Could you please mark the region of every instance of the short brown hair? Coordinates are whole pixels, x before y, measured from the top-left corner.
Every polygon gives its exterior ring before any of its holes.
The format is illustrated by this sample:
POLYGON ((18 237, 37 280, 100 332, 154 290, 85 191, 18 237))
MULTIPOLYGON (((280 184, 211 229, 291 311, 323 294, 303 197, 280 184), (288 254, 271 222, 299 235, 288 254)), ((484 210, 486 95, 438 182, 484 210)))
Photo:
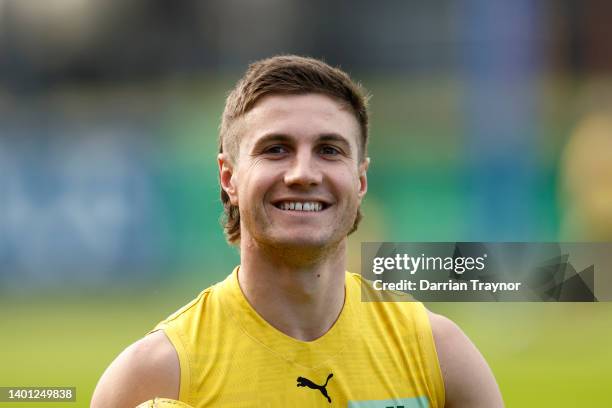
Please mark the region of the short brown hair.
MULTIPOLYGON (((367 156, 368 122, 367 95, 360 85, 352 81, 348 74, 338 68, 334 68, 322 61, 316 59, 292 55, 284 55, 261 60, 251 64, 245 73, 227 97, 220 127, 219 140, 219 153, 227 152, 233 161, 238 156, 240 138, 237 123, 241 117, 251 110, 262 97, 273 94, 297 94, 318 93, 330 96, 347 105, 354 114, 360 126, 359 157, 360 162, 367 156)), ((228 194, 221 188, 221 198, 224 209, 223 224, 228 243, 235 244, 240 241, 240 221, 239 208, 231 204, 228 194)), ((350 234, 355 231, 362 217, 359 210, 350 234)))

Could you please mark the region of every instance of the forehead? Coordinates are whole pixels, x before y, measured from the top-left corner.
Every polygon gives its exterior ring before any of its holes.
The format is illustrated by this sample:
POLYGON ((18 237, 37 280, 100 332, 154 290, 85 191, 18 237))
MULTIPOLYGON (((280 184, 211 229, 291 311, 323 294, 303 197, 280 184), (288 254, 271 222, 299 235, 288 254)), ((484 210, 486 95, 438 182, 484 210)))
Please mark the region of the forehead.
POLYGON ((338 100, 327 95, 311 93, 300 95, 269 95, 261 98, 253 108, 244 116, 245 124, 245 131, 242 142, 248 144, 253 143, 260 137, 271 134, 282 134, 293 138, 304 139, 314 138, 321 135, 334 133, 345 137, 350 143, 352 148, 357 149, 360 129, 359 124, 351 109, 343 104, 338 100))

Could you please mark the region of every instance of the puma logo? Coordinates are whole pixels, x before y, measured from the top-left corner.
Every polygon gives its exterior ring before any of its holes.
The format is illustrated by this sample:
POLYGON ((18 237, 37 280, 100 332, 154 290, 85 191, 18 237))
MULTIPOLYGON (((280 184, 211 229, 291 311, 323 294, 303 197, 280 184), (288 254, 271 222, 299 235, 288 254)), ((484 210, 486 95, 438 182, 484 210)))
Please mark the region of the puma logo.
POLYGON ((326 399, 331 403, 331 399, 327 392, 326 387, 329 381, 333 376, 333 373, 330 373, 327 378, 324 385, 318 385, 314 383, 310 380, 304 377, 297 377, 297 387, 306 387, 319 390, 326 399))

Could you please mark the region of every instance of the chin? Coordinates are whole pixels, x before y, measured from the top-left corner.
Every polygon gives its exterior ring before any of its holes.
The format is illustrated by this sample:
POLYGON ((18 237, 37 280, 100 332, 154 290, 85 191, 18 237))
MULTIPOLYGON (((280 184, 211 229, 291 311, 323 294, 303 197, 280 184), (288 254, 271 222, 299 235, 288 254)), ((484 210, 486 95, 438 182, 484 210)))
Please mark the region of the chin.
POLYGON ((309 248, 313 249, 320 248, 324 248, 330 245, 330 240, 311 236, 306 238, 302 237, 276 237, 271 240, 274 246, 279 247, 304 248, 309 248))
POLYGON ((322 235, 315 232, 308 232, 304 231, 299 233, 295 232, 289 234, 281 232, 269 234, 267 238, 261 241, 266 242, 271 246, 279 249, 296 250, 315 250, 324 249, 331 246, 338 241, 335 237, 322 235))

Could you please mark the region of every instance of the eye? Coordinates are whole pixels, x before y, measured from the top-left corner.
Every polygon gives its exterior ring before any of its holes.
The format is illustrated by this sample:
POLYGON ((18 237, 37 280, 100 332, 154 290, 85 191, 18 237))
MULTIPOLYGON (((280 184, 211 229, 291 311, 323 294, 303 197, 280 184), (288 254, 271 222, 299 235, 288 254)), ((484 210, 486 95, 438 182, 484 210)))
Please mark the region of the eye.
POLYGON ((338 155, 342 153, 339 149, 333 146, 329 145, 323 145, 320 150, 321 154, 329 156, 334 156, 338 155))
POLYGON ((286 147, 282 145, 272 145, 274 146, 267 147, 263 152, 267 154, 271 154, 275 155, 287 153, 288 151, 286 147))

